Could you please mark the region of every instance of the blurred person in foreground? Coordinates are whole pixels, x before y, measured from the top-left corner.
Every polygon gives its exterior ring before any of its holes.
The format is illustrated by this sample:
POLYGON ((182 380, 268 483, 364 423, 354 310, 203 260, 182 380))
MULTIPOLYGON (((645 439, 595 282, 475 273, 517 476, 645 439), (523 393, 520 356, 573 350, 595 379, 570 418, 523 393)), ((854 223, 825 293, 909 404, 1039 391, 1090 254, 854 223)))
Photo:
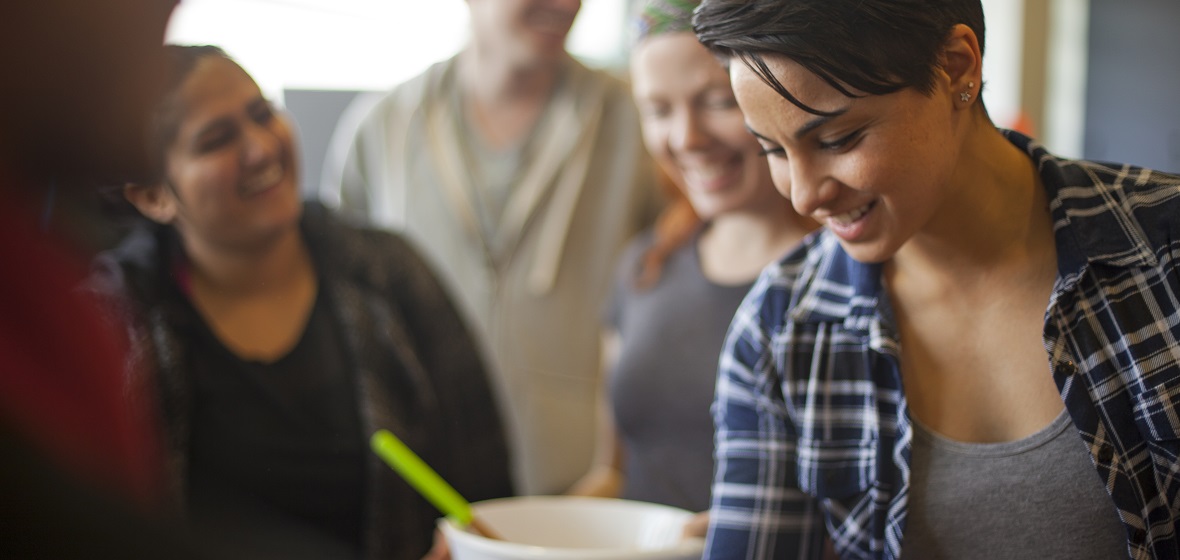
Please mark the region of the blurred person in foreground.
POLYGON ((588 468, 593 450, 599 365, 599 312, 609 285, 611 269, 624 243, 641 229, 655 213, 654 171, 642 147, 636 113, 625 84, 603 72, 585 67, 568 54, 563 45, 582 3, 578 0, 469 0, 471 36, 463 51, 388 92, 376 103, 360 101, 348 113, 368 111, 358 125, 350 115, 341 119, 325 169, 323 200, 381 227, 401 232, 418 245, 457 299, 489 357, 509 429, 517 488, 525 494, 563 493, 588 468))
MULTIPOLYGON (((637 37, 631 57, 631 80, 647 149, 672 181, 675 191, 655 226, 631 242, 616 271, 613 295, 606 310, 604 411, 596 466, 572 489, 572 493, 651 501, 699 512, 708 509, 713 467, 713 422, 709 413, 722 344, 732 317, 762 268, 794 248, 817 224, 798 215, 776 189, 757 140, 746 128, 724 68, 692 33, 691 18, 698 1, 646 0, 636 17, 637 37)), ((704 534, 702 516, 689 532, 704 534)))
POLYGON ((148 111, 163 93, 166 64, 162 47, 165 28, 176 2, 169 0, 114 0, 101 2, 45 1, 0 3, 0 67, 5 77, 0 92, 0 189, 6 197, 0 208, 0 261, 6 266, 0 289, 0 497, 0 558, 63 558, 188 557, 197 555, 198 544, 177 547, 174 532, 155 522, 162 501, 156 440, 139 387, 125 383, 122 371, 125 344, 103 322, 97 305, 75 289, 86 272, 82 243, 53 227, 53 201, 104 181, 140 176, 150 167, 143 147, 148 111))
POLYGON ((736 98, 769 159, 772 178, 798 211, 825 224, 824 230, 764 272, 735 317, 722 356, 715 411, 718 461, 706 557, 710 559, 819 558, 826 550, 842 558, 963 559, 981 558, 1170 559, 1180 557, 1180 304, 1180 177, 1125 165, 1062 159, 1024 135, 995 128, 983 104, 984 15, 981 0, 704 0, 693 21, 700 41, 727 61, 736 98))
POLYGON ((171 491, 193 526, 243 552, 271 556, 419 559, 430 547, 438 512, 369 450, 368 439, 378 428, 392 431, 470 500, 511 495, 507 445, 479 352, 445 291, 412 247, 395 234, 346 226, 320 205, 300 201, 296 144, 290 123, 262 95, 255 81, 220 49, 210 46, 169 46, 174 68, 166 99, 158 105, 151 131, 158 175, 123 188, 124 197, 146 218, 118 247, 97 257, 91 284, 130 325, 136 369, 151 373, 165 429, 171 491))

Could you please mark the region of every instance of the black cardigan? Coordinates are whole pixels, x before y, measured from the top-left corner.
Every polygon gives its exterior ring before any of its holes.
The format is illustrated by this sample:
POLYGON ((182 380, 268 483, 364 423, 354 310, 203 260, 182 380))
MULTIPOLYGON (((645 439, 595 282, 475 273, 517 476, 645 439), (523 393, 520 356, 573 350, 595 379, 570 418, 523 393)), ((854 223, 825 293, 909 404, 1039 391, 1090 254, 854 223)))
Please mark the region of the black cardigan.
MULTIPOLYGON (((512 495, 508 450, 487 372, 477 346, 450 298, 421 257, 405 240, 391 233, 346 225, 317 203, 307 203, 300 226, 323 283, 335 304, 335 320, 357 380, 361 423, 366 437, 380 427, 393 431, 471 501, 512 495)), ((136 229, 116 248, 97 257, 88 287, 104 299, 115 316, 129 325, 133 350, 128 372, 156 386, 166 439, 172 488, 179 504, 183 504, 191 406, 191 374, 185 357, 190 342, 179 336, 175 326, 182 314, 169 286, 171 264, 179 247, 175 232, 166 226, 136 229)), ((430 547, 438 512, 373 455, 367 467, 366 557, 418 560, 430 547)))

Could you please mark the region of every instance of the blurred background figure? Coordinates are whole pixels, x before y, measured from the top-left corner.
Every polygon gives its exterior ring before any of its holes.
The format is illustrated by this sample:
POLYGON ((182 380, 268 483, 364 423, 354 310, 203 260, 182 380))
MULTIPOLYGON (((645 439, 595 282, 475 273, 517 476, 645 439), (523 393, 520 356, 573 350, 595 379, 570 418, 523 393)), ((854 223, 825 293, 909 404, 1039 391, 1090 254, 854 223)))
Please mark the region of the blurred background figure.
POLYGON ((356 130, 343 124, 337 135, 341 158, 327 164, 324 199, 377 225, 402 232, 422 248, 473 324, 492 362, 508 423, 518 489, 530 493, 561 493, 585 472, 591 461, 599 364, 598 318, 614 260, 625 241, 640 230, 654 211, 653 171, 641 145, 636 113, 625 85, 604 73, 584 67, 564 51, 565 38, 581 6, 578 0, 470 0, 471 41, 457 56, 435 65, 382 98, 356 130))
POLYGON ((171 47, 174 65, 168 96, 158 106, 152 128, 157 176, 128 185, 122 193, 147 220, 114 249, 99 256, 91 283, 131 325, 137 370, 151 373, 165 427, 171 491, 195 526, 249 555, 418 559, 429 549, 438 513, 368 450, 368 436, 381 427, 395 433, 471 500, 511 495, 507 447, 479 351, 446 293, 414 250, 396 235, 344 226, 318 204, 304 205, 299 196, 295 142, 286 116, 276 112, 249 75, 217 47, 171 47))
POLYGON ((5 200, 0 206, 0 262, 6 263, 0 290, 0 497, 0 558, 68 558, 189 557, 197 555, 197 544, 174 547, 179 537, 155 522, 160 496, 155 434, 136 397, 138 388, 123 383, 124 344, 105 327, 95 304, 73 288, 85 275, 85 262, 74 241, 53 228, 53 201, 72 189, 87 187, 100 180, 131 177, 147 170, 142 134, 147 120, 147 108, 157 102, 164 88, 163 36, 175 2, 166 0, 114 0, 107 2, 42 1, 0 3, 0 69, 6 77, 0 91, 0 188, 5 200))
POLYGON ((708 509, 713 467, 713 426, 710 412, 718 361, 728 323, 761 269, 796 245, 817 223, 799 216, 775 188, 757 140, 747 131, 724 68, 692 33, 691 17, 697 1, 649 0, 640 5, 630 74, 647 149, 673 183, 671 201, 653 227, 631 242, 617 270, 606 316, 606 404, 595 466, 571 491, 575 493, 652 501, 700 512, 708 509))

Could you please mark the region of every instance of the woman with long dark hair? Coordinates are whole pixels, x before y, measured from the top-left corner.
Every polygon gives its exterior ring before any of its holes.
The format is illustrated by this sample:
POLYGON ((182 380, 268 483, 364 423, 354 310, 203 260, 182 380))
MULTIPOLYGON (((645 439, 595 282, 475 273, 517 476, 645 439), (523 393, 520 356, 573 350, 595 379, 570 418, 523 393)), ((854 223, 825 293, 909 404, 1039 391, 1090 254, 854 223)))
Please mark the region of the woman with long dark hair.
POLYGON ((131 233, 119 247, 99 257, 93 285, 119 305, 131 325, 138 358, 134 370, 152 376, 166 433, 174 496, 193 523, 260 556, 316 556, 306 547, 319 542, 322 556, 417 559, 429 550, 438 513, 368 450, 368 437, 380 427, 395 433, 472 501, 511 494, 506 444, 482 359, 452 302, 418 254, 400 236, 347 226, 317 204, 304 204, 299 197, 296 145, 290 126, 243 69, 216 47, 170 47, 176 67, 172 90, 156 112, 155 137, 158 177, 125 187, 124 195, 149 222, 131 233))

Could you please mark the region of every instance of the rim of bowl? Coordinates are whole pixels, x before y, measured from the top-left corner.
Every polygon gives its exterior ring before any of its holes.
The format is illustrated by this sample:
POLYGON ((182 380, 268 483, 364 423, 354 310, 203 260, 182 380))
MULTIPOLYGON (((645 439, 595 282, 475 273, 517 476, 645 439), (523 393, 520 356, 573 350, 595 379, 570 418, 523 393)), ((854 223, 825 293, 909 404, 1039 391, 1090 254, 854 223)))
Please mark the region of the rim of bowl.
MULTIPOLYGON (((674 555, 703 553, 704 539, 697 537, 684 538, 674 546, 656 549, 591 548, 545 547, 491 539, 466 531, 448 517, 442 517, 437 521, 445 536, 453 536, 463 541, 472 548, 480 552, 508 554, 515 556, 554 558, 589 558, 616 559, 623 558, 634 559, 657 558, 674 555)), ((667 505, 612 498, 581 496, 520 496, 481 501, 472 504, 477 511, 479 506, 528 501, 567 503, 582 501, 619 504, 644 509, 662 509, 681 512, 691 517, 692 512, 667 505)))

